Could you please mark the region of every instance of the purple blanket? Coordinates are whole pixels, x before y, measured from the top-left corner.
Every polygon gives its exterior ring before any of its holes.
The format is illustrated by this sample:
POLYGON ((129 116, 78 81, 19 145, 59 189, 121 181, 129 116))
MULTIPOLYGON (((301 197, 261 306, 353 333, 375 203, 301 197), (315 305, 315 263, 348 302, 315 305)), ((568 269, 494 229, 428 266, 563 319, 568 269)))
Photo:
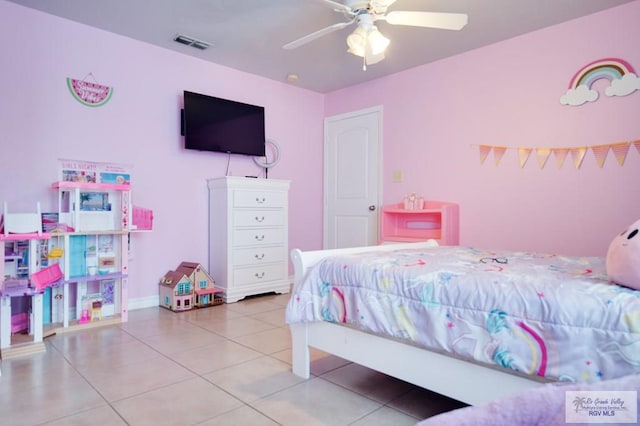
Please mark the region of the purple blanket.
MULTIPOLYGON (((620 378, 592 384, 549 384, 483 405, 463 408, 434 416, 420 422, 417 426, 510 426, 514 425, 523 426, 531 426, 538 425, 542 426, 571 424, 572 425, 602 423, 620 425, 639 424, 626 422, 615 422, 615 414, 628 416, 632 414, 636 422, 640 421, 640 415, 637 410, 640 405, 640 374, 634 374, 620 378), (568 410, 573 410, 576 404, 575 399, 566 398, 568 391, 591 391, 595 392, 608 391, 607 396, 615 397, 617 391, 635 391, 635 414, 631 412, 624 413, 608 411, 599 423, 597 418, 590 418, 588 423, 566 423, 566 402, 572 403, 568 410)), ((626 400, 627 406, 634 401, 626 400)))

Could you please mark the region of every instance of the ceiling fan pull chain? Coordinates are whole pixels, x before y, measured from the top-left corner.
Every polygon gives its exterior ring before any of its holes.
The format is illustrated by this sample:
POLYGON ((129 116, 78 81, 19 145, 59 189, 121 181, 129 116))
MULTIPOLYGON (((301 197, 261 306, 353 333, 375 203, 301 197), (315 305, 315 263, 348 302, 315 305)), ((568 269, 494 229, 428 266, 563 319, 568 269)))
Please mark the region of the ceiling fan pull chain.
POLYGON ((366 71, 367 67, 366 66, 366 55, 364 55, 363 58, 363 71, 366 71))

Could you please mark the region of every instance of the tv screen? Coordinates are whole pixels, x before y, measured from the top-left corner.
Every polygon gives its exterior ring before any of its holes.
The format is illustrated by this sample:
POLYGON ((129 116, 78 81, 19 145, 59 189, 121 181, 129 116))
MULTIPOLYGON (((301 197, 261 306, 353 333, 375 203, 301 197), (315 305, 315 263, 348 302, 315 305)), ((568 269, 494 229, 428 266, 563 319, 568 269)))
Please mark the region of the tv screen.
POLYGON ((196 93, 184 91, 183 132, 185 139, 185 149, 220 152, 255 156, 265 156, 265 132, 264 107, 252 105, 196 93))

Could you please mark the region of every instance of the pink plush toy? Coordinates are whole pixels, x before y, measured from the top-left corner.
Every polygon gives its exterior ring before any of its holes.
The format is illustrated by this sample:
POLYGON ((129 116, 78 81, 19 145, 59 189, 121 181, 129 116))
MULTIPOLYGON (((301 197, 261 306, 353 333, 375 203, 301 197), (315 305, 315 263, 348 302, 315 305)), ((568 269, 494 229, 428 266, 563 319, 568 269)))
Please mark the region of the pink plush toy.
POLYGON ((640 291, 640 235, 639 231, 640 225, 640 219, 627 228, 626 230, 614 238, 609 247, 606 259, 606 268, 608 276, 614 282, 640 291))

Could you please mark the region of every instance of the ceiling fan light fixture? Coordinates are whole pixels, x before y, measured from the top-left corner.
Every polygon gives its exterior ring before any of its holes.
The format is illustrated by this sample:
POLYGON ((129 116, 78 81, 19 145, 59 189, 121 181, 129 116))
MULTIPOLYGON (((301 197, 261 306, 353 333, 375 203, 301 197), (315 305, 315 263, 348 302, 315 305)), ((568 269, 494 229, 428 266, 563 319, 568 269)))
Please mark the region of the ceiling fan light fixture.
POLYGON ((377 63, 381 61, 385 58, 384 52, 382 52, 377 54, 367 53, 365 57, 365 61, 367 65, 371 65, 377 63))
POLYGON ((367 56, 367 62, 370 64, 378 62, 384 58, 384 53, 390 42, 391 41, 380 33, 376 26, 372 25, 368 26, 360 25, 347 37, 348 52, 356 56, 363 57, 367 56), (372 58, 376 62, 371 62, 368 58, 372 58))
POLYGON ((377 27, 373 26, 368 34, 367 41, 367 48, 370 49, 372 54, 375 55, 383 54, 390 43, 390 40, 383 35, 378 31, 377 27))
POLYGON ((367 30, 362 26, 358 26, 352 33, 348 35, 346 40, 348 47, 348 52, 357 56, 364 57, 365 53, 365 49, 367 38, 367 30))

